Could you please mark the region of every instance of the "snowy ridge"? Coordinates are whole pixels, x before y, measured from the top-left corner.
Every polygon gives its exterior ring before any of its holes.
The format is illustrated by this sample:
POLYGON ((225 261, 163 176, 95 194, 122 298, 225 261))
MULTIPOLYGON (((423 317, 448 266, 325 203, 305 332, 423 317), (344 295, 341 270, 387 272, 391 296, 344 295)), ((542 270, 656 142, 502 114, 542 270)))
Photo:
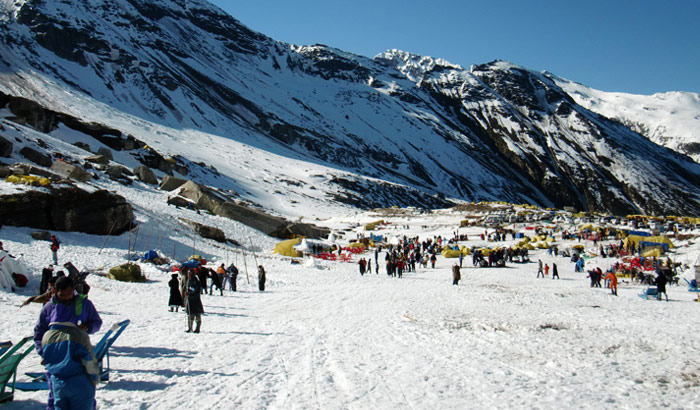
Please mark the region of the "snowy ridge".
MULTIPOLYGON (((549 77, 501 60, 465 69, 443 60, 392 50, 371 59, 322 45, 300 46, 281 43, 254 32, 207 2, 118 0, 95 7, 92 2, 7 2, 1 25, 0 92, 31 99, 52 110, 121 130, 157 147, 163 145, 163 155, 179 155, 197 162, 203 158, 189 149, 195 142, 175 146, 164 143, 163 136, 178 141, 201 135, 213 136, 220 145, 227 139, 290 161, 291 169, 305 169, 312 163, 327 169, 326 195, 344 206, 367 207, 399 206, 442 207, 463 201, 497 200, 618 213, 650 212, 700 215, 700 165, 655 145, 633 131, 579 106, 549 77), (168 130, 154 136, 153 130, 168 130)), ((227 174, 232 185, 257 185, 251 172, 227 174)), ((221 170, 237 168, 234 158, 210 159, 221 170)), ((291 180, 285 188, 301 195, 301 186, 312 186, 307 180, 291 180)), ((264 205, 284 214, 276 199, 264 205)))
POLYGON ((599 91, 575 82, 553 76, 558 85, 562 87, 578 104, 590 110, 610 118, 618 120, 658 144, 662 145, 689 156, 696 162, 700 162, 700 95, 696 93, 682 92, 675 92, 659 93, 649 96, 599 91))

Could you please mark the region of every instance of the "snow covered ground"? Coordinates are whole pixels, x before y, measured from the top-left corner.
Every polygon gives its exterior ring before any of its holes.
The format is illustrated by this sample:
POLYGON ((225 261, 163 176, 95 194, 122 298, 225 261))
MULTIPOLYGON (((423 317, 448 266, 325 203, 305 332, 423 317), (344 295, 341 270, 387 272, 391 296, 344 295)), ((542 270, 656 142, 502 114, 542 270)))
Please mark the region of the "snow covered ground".
MULTIPOLYGON (((617 298, 606 289, 590 288, 586 273, 576 273, 567 258, 547 256, 545 250, 531 251, 531 264, 510 264, 503 268, 474 268, 466 257, 460 285, 451 285, 451 267, 455 260, 438 257, 436 268, 406 274, 400 279, 388 277, 384 271, 360 276, 357 263, 323 262, 295 264, 271 252, 276 241, 240 224, 217 218, 217 225, 234 238, 256 244, 247 248, 248 282, 242 255, 215 243, 197 239, 181 229, 175 217, 198 218, 190 211, 164 206, 164 193, 142 192, 135 200, 141 229, 134 248, 138 251, 154 248, 181 261, 196 251, 214 264, 235 262, 241 269, 238 292, 202 296, 205 309, 201 334, 185 334, 185 314, 167 311, 169 275, 148 264, 141 264, 150 281, 143 284, 120 283, 95 275, 88 276, 91 298, 104 319, 103 329, 91 338, 95 343, 112 324, 127 318, 132 322, 112 348, 110 381, 97 387, 98 409, 453 409, 476 408, 605 409, 700 408, 700 335, 696 328, 699 304, 685 286, 669 286, 669 301, 644 300, 637 295, 646 287, 622 280, 617 298), (537 259, 558 264, 561 280, 536 279, 537 259), (258 292, 254 258, 268 270, 267 291, 258 292)), ((35 292, 41 267, 50 262, 49 243, 31 240, 30 228, 3 227, 0 236, 7 250, 23 259, 33 272, 29 286, 18 294, 0 292, 0 340, 17 340, 31 334, 41 306, 35 304, 17 309, 24 299, 35 292)), ((104 250, 99 251, 106 238, 76 233, 57 232, 62 244, 58 261, 72 261, 78 268, 103 269, 125 262, 129 234, 108 238, 104 250)), ((410 217, 382 217, 396 228, 377 232, 391 235, 452 236, 463 216, 457 213, 443 212, 410 217)), ((9 410, 43 408, 47 393, 16 392, 15 401, 1 406, 9 410)), ((671 258, 690 266, 700 256, 700 243, 681 241, 671 258)), ((324 222, 338 230, 379 218, 368 213, 349 213, 324 222)), ((41 371, 40 358, 33 352, 20 364, 18 380, 26 380, 25 371, 41 371)), ((460 228, 470 236, 467 246, 487 244, 477 239, 483 228, 460 228)), ((593 257, 586 266, 608 268, 615 260, 593 257)), ((681 274, 690 279, 692 267, 681 274)))

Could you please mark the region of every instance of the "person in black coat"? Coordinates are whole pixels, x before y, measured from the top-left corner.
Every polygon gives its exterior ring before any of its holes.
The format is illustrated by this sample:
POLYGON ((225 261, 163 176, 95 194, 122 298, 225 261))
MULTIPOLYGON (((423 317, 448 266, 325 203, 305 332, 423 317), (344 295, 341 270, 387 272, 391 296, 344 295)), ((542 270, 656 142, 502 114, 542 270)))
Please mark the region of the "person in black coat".
POLYGON ((559 279, 558 269, 556 263, 553 263, 552 266, 552 270, 553 274, 552 275, 552 279, 559 279))
POLYGON ((214 270, 207 268, 202 268, 200 269, 205 269, 208 273, 208 275, 211 279, 211 283, 209 291, 209 295, 213 295, 213 290, 215 286, 220 292, 220 295, 223 296, 223 288, 221 278, 214 270))
POLYGON ((201 316, 204 312, 200 296, 202 291, 202 286, 192 270, 189 270, 188 277, 186 295, 186 311, 188 315, 188 333, 193 331, 192 328, 193 322, 196 322, 196 327, 193 333, 199 333, 201 325, 201 316))
POLYGON ((665 274, 663 272, 659 272, 657 279, 656 277, 657 293, 657 300, 661 300, 661 296, 662 292, 665 296, 667 302, 668 300, 668 296, 666 290, 666 285, 668 281, 665 274))
POLYGON ((207 294, 207 280, 208 274, 207 270, 203 266, 195 267, 196 271, 196 275, 199 281, 201 287, 203 291, 203 293, 207 294))
POLYGON ((237 289, 237 277, 239 273, 238 268, 232 263, 227 269, 229 276, 230 285, 230 289, 235 292, 237 289))
POLYGON ((265 290, 266 274, 266 273, 262 265, 258 265, 258 282, 260 292, 265 290))
POLYGON ((46 293, 46 292, 48 288, 49 279, 54 276, 53 275, 53 265, 49 265, 48 267, 42 269, 42 276, 39 289, 39 293, 40 295, 46 293))
POLYGON ((171 280, 169 281, 170 293, 169 302, 170 312, 174 311, 177 312, 180 306, 183 306, 183 300, 182 296, 180 292, 180 286, 177 273, 171 275, 171 280))

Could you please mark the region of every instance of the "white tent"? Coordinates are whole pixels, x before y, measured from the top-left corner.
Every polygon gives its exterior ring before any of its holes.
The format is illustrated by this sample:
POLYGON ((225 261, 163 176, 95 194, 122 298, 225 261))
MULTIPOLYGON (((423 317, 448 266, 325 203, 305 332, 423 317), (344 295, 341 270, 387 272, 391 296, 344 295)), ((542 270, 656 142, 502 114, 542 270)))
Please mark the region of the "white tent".
POLYGON ((311 253, 311 248, 306 238, 303 238, 300 244, 294 246, 294 249, 305 254, 311 253))
POLYGON ((15 286, 14 281, 12 277, 12 273, 22 274, 27 276, 27 272, 26 268, 23 264, 12 257, 5 250, 0 250, 0 287, 7 292, 11 291, 15 286))

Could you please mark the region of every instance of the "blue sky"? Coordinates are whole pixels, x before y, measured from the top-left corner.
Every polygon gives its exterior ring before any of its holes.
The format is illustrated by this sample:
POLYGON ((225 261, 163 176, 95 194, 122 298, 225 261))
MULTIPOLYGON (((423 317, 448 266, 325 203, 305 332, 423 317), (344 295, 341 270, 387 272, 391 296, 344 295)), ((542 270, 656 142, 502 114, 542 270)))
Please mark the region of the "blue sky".
POLYGON ((448 60, 465 68, 497 59, 506 60, 530 69, 550 71, 556 75, 605 91, 616 91, 641 94, 670 91, 688 91, 700 93, 700 0, 637 1, 619 0, 558 1, 540 0, 489 0, 473 1, 446 0, 435 2, 407 0, 326 0, 258 0, 252 1, 210 0, 249 27, 277 40, 302 45, 320 43, 369 57, 392 48, 448 60))

